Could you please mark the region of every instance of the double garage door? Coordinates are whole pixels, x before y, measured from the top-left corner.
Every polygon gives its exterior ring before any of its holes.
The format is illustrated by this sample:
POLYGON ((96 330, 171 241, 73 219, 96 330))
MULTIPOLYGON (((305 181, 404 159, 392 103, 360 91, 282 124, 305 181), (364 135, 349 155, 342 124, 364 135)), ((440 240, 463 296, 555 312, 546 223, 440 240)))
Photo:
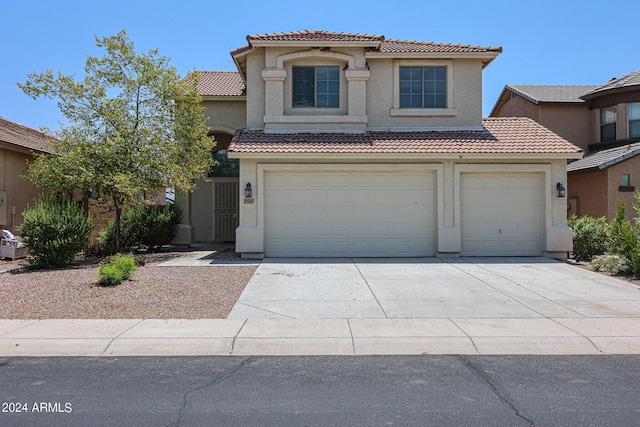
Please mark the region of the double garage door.
POLYGON ((347 171, 317 172, 265 172, 265 257, 347 257, 351 256, 372 257, 392 257, 431 256, 435 254, 436 209, 435 204, 435 174, 431 172, 406 171, 402 172, 386 171, 369 172, 347 171))
MULTIPOLYGON (((372 172, 356 171, 328 171, 265 172, 264 224, 265 230, 265 257, 411 257, 436 255, 437 235, 436 174, 428 171, 389 171, 372 172)), ((536 256, 542 254, 542 211, 543 201, 540 174, 512 174, 462 173, 460 179, 460 198, 461 256, 536 256)))

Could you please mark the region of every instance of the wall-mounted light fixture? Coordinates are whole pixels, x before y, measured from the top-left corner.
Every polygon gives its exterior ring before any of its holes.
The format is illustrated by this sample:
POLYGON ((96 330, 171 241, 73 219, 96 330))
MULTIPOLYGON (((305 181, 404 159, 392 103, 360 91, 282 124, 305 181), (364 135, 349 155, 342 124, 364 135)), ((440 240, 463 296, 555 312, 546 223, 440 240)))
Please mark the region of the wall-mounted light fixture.
POLYGON ((252 198, 252 190, 251 183, 247 183, 244 191, 245 193, 245 198, 252 198))
POLYGON ((558 182, 556 186, 557 192, 558 190, 558 196, 556 197, 562 198, 566 197, 566 190, 562 183, 558 182))

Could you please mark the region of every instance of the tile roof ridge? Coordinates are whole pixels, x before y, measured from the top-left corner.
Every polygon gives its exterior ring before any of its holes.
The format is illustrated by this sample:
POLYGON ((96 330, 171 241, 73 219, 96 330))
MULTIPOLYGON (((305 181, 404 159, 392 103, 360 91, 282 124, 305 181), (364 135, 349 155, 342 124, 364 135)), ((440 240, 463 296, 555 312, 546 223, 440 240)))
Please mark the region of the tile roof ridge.
POLYGON ((385 39, 384 42, 397 43, 406 43, 427 45, 434 46, 444 46, 465 48, 480 49, 484 49, 488 50, 493 51, 493 50, 502 52, 502 47, 498 46, 487 46, 475 45, 460 43, 437 42, 433 41, 406 40, 403 39, 385 39))
POLYGON ((384 40, 384 36, 375 34, 360 33, 336 31, 332 31, 321 29, 317 29, 313 30, 305 29, 306 30, 285 31, 266 33, 253 34, 247 35, 247 40, 249 41, 257 39, 274 37, 287 36, 301 36, 318 34, 331 35, 335 35, 354 36, 361 37, 376 38, 384 40))

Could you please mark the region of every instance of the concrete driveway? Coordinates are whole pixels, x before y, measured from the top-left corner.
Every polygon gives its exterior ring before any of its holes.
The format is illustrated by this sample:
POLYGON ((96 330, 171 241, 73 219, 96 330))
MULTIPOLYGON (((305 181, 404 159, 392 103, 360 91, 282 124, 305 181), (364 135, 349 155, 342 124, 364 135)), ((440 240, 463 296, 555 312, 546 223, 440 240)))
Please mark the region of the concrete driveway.
POLYGON ((640 317, 640 289, 626 282, 545 258, 459 258, 451 259, 422 258, 418 259, 269 259, 262 261, 228 318, 353 319, 393 318, 521 318, 559 318, 640 317))
POLYGON ((247 319, 234 344, 234 350, 254 354, 261 351, 273 354, 488 354, 640 354, 640 289, 634 285, 546 258, 470 258, 442 259, 326 259, 322 260, 268 259, 260 265, 229 316, 235 320, 247 319))

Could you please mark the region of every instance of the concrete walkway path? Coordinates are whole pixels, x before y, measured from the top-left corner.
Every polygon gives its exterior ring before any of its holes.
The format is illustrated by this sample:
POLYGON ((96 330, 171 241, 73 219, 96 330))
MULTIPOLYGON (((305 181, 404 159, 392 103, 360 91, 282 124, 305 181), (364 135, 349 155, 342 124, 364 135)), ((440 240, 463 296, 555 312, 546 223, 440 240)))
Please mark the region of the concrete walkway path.
POLYGON ((159 319, 88 320, 0 320, 0 356, 152 356, 227 355, 324 355, 415 354, 531 354, 554 355, 583 354, 640 354, 640 289, 629 283, 544 258, 464 258, 443 260, 428 259, 344 259, 316 260, 270 259, 262 262, 227 319, 201 320, 159 319))

